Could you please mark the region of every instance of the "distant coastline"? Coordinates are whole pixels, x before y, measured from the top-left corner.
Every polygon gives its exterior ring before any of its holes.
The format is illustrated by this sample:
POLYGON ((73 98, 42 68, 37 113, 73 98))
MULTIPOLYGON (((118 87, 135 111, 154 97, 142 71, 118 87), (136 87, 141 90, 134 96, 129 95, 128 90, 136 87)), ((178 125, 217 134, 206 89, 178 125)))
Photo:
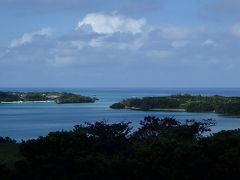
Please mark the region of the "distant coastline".
POLYGON ((158 111, 181 112, 209 112, 227 115, 240 115, 240 97, 229 97, 214 95, 216 96, 200 96, 202 95, 195 96, 186 94, 184 95, 176 95, 160 97, 153 97, 133 98, 125 99, 117 103, 112 104, 109 108, 116 109, 126 109, 146 111, 158 111))
POLYGON ((64 92, 1 92, 0 90, 0 103, 3 104, 12 104, 31 103, 55 103, 59 104, 74 103, 93 103, 98 99, 95 97, 84 96, 76 94, 64 92))
POLYGON ((47 100, 49 101, 18 101, 4 102, 0 102, 0 104, 18 104, 31 103, 54 103, 54 101, 53 101, 47 100))
MULTIPOLYGON (((154 108, 146 110, 149 111, 155 111, 170 112, 187 112, 187 110, 185 109, 169 109, 157 108, 154 108)), ((135 110, 139 110, 142 111, 143 109, 136 107, 126 107, 125 109, 135 110)))

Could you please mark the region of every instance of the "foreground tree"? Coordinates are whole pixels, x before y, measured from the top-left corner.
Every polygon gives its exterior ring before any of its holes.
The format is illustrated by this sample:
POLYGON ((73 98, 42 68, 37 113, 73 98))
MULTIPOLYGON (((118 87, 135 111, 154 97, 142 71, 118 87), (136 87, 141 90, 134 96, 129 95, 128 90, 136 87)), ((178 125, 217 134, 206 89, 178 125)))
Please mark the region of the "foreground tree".
POLYGON ((193 179, 199 180, 206 179, 240 179, 240 130, 228 131, 224 131, 204 137, 204 133, 209 133, 211 127, 215 122, 211 120, 204 120, 200 122, 192 121, 186 121, 182 123, 173 118, 165 118, 161 119, 156 117, 148 116, 141 121, 139 129, 135 131, 131 131, 130 123, 121 123, 109 124, 105 122, 88 123, 75 126, 72 131, 64 131, 54 132, 45 137, 39 137, 38 139, 25 141, 21 143, 21 152, 25 159, 15 162, 15 169, 10 169, 5 166, 0 166, 0 172, 3 172, 4 177, 15 179, 34 179, 38 180, 53 179, 59 179, 61 180, 70 179, 161 179, 165 180, 182 179, 186 180, 193 179))
POLYGON ((143 121, 139 121, 141 126, 138 130, 138 131, 134 132, 133 136, 138 139, 142 141, 143 140, 152 140, 152 138, 163 138, 167 139, 184 140, 195 140, 199 139, 203 137, 204 133, 211 131, 210 127, 215 125, 215 121, 211 119, 204 120, 200 122, 186 120, 185 123, 181 123, 176 120, 177 119, 171 118, 165 118, 161 119, 153 116, 146 116, 143 121))

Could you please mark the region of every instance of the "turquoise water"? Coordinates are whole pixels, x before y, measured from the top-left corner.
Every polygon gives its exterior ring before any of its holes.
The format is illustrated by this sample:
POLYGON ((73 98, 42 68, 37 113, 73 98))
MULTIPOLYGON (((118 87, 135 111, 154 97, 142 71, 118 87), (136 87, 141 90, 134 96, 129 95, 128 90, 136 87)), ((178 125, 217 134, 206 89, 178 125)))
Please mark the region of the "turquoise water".
POLYGON ((233 129, 240 128, 240 117, 227 117, 212 113, 197 113, 175 112, 150 112, 126 110, 115 110, 108 108, 111 104, 119 101, 125 98, 133 97, 156 96, 161 96, 184 93, 208 95, 240 96, 240 89, 237 88, 233 89, 226 89, 222 88, 216 89, 189 89, 153 88, 149 89, 145 88, 108 88, 86 89, 74 89, 40 88, 36 89, 22 88, 1 88, 0 90, 5 91, 62 91, 73 92, 79 94, 98 97, 100 100, 95 103, 81 104, 68 104, 40 103, 7 104, 0 104, 0 136, 8 136, 17 140, 34 138, 46 135, 51 131, 72 129, 74 125, 86 122, 93 122, 101 120, 106 120, 111 123, 113 122, 128 121, 132 122, 132 127, 137 128, 139 121, 148 115, 154 115, 160 117, 174 117, 181 121, 186 119, 191 120, 189 119, 199 120, 211 118, 217 121, 216 126, 212 128, 213 132, 225 129, 233 129))

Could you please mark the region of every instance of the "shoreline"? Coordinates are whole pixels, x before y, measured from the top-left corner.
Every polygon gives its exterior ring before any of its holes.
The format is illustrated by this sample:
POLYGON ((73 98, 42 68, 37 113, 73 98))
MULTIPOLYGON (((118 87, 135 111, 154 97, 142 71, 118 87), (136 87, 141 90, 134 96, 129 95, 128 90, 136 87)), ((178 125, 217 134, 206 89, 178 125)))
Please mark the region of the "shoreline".
POLYGON ((56 101, 52 101, 48 100, 49 101, 19 101, 5 102, 0 102, 0 104, 17 104, 30 103, 53 103, 56 101))
POLYGON ((126 107, 125 109, 135 110, 144 111, 161 111, 165 112, 163 111, 168 112, 187 112, 187 110, 185 109, 147 109, 147 110, 139 108, 133 107, 126 107))

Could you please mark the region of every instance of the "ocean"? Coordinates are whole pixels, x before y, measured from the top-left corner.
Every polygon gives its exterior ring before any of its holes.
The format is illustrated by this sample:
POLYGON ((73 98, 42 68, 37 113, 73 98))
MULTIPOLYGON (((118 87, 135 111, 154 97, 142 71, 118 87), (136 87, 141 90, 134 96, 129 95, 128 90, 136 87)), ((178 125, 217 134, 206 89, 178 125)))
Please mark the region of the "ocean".
POLYGON ((122 110, 114 110, 109 108, 110 105, 123 99, 133 97, 156 96, 163 96, 177 94, 209 95, 210 95, 240 96, 240 88, 0 88, 0 91, 12 91, 31 92, 54 91, 60 92, 61 91, 96 97, 100 99, 96 103, 76 104, 65 104, 43 103, 2 104, 0 104, 0 136, 8 136, 19 141, 47 135, 49 132, 59 130, 71 130, 75 125, 87 122, 106 121, 110 123, 125 121, 130 122, 133 129, 139 128, 139 122, 147 115, 156 116, 161 118, 166 117, 173 117, 180 121, 189 120, 194 120, 199 121, 203 119, 214 119, 216 122, 216 126, 212 127, 212 133, 222 130, 227 130, 240 128, 240 117, 234 116, 224 116, 213 113, 198 113, 176 112, 154 112, 144 111, 122 110))

